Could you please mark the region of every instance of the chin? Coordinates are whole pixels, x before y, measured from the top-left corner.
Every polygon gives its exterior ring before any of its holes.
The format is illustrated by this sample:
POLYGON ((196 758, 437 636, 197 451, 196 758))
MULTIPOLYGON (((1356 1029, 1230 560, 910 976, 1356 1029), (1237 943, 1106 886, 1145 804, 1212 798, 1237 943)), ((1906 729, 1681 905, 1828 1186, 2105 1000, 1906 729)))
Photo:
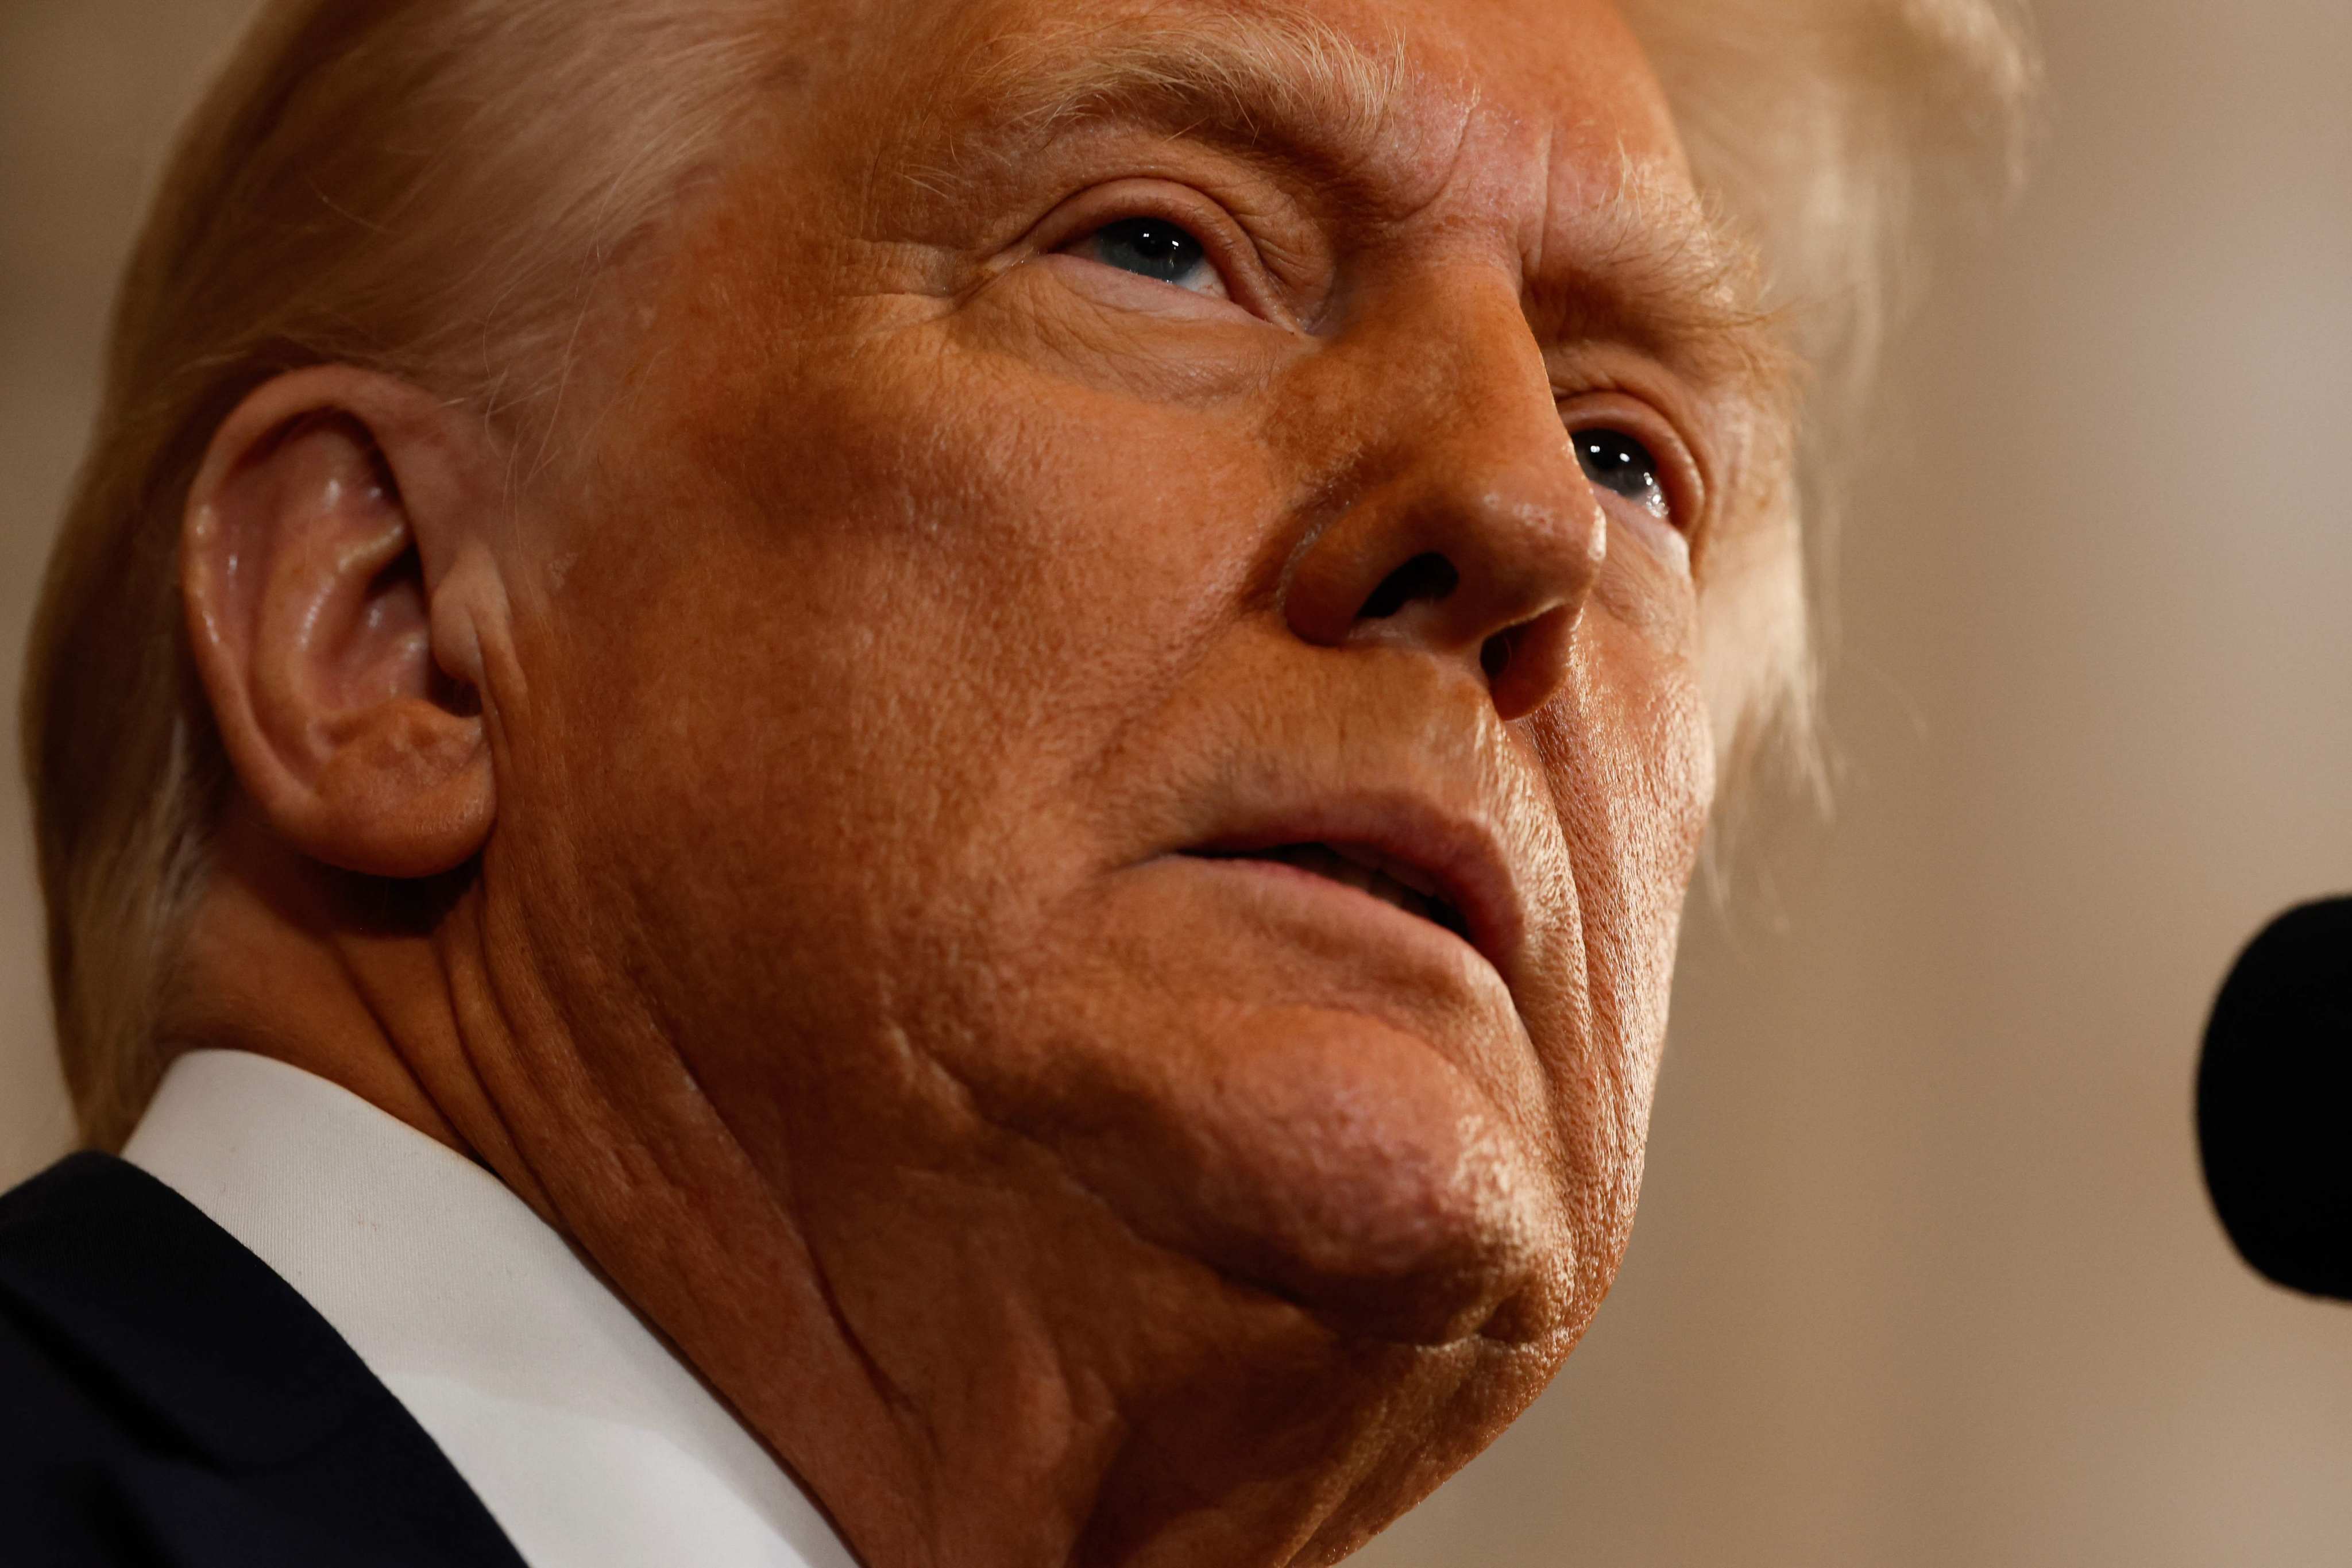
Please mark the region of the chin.
POLYGON ((1528 1031, 1485 962, 1460 942, 1388 942, 1380 923, 1325 925, 1298 919, 1287 904, 1235 905, 1219 880, 1160 870, 1118 879, 993 951, 985 1001, 962 994, 970 1051, 955 1066, 988 1119, 1046 1147, 1139 1237, 1209 1268, 1230 1284, 1308 1313, 1326 1333, 1422 1349, 1465 1342, 1547 1343, 1589 1317, 1592 1263, 1608 1238, 1580 1235, 1578 1225, 1609 1207, 1576 1187, 1584 1164, 1562 1152, 1577 1137, 1528 1031))
POLYGON ((1576 1247, 1564 1197, 1517 1128, 1471 1078, 1415 1033, 1360 1014, 1315 1007, 1281 1007, 1234 1016, 1217 1008, 1189 1032, 1173 1017, 1153 1049, 1109 1054, 1084 1047, 1084 1113, 1054 1115, 1050 1140, 1083 1182, 1147 1240, 1199 1260, 1234 1284, 1297 1306, 1340 1338, 1432 1348, 1472 1338, 1526 1343, 1553 1336, 1577 1313, 1569 1288, 1576 1247))

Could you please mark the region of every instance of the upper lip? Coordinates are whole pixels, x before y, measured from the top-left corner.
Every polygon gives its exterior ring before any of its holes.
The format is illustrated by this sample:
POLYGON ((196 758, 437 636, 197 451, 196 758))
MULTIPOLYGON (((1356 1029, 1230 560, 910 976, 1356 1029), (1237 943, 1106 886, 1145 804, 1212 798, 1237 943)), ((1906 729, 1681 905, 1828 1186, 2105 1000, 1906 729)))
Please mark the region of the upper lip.
POLYGON ((1416 795, 1364 794, 1345 795, 1266 815, 1185 847, 1188 854, 1242 857, 1286 846, 1319 843, 1353 858, 1387 869, 1417 890, 1430 889, 1457 910, 1467 929, 1467 940, 1508 983, 1525 940, 1528 921, 1525 892, 1496 827, 1481 816, 1452 813, 1416 795))

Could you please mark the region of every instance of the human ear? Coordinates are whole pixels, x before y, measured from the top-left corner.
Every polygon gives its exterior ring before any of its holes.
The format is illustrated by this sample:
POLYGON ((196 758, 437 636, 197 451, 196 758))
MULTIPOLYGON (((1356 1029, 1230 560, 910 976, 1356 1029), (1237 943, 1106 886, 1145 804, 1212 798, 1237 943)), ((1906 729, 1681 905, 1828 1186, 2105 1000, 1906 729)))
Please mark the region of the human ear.
POLYGON ((457 868, 483 847, 496 811, 495 778, 480 700, 478 612, 499 597, 477 580, 492 571, 480 535, 487 520, 486 438, 466 415, 395 379, 343 366, 320 366, 277 377, 249 395, 216 432, 189 494, 182 533, 182 591, 194 658, 230 764, 245 794, 282 839, 314 860, 367 875, 418 879, 457 868))

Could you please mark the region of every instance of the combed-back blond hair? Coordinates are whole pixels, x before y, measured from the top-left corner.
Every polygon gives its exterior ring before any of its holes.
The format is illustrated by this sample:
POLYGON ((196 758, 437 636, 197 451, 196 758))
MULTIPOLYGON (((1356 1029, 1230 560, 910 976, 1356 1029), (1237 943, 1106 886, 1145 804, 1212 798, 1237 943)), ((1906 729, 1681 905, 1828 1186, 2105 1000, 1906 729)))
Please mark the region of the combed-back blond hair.
MULTIPOLYGON (((246 395, 273 375, 313 363, 355 363, 405 377, 519 435, 551 421, 588 290, 753 106, 774 57, 778 0, 270 0, 179 142, 118 300, 100 415, 47 578, 29 651, 23 714, 60 1057, 86 1142, 119 1148, 160 1077, 181 938, 205 879, 206 845, 230 776, 189 656, 178 590, 178 543, 187 489, 213 433, 246 395)), ((1917 208, 1968 188, 1952 175, 2010 159, 2027 58, 2003 0, 1622 0, 1666 82, 1706 193, 1752 236, 1820 389, 1849 396, 1870 357, 1917 208)), ((1727 752, 1745 750, 1805 701, 1804 594, 1792 504, 1748 572, 1741 679, 1717 728, 1727 752)))

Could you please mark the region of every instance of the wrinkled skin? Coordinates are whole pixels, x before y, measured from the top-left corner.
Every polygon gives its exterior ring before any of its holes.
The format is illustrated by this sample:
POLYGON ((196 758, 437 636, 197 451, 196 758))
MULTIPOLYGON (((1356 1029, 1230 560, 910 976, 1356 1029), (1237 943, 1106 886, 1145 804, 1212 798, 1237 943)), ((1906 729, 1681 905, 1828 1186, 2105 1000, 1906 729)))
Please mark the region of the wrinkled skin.
MULTIPOLYGON (((329 367, 227 429, 191 508, 189 592, 201 662, 239 777, 180 1037, 265 1050, 330 1074, 490 1165, 588 1251, 791 1466, 871 1565, 1331 1562, 1475 1454, 1544 1386, 1606 1292, 1631 1225, 1683 894, 1713 788, 1696 642, 1708 531, 1732 529, 1746 388, 1691 343, 1579 308, 1626 250, 1602 215, 1628 180, 1687 190, 1663 100, 1607 0, 1314 0, 1314 17, 1405 68, 1373 126, 1307 108, 1312 147, 1225 137, 1197 105, 1114 101, 1033 133, 933 59, 1018 59, 1068 29, 1045 0, 904 0, 811 37, 794 79, 652 248, 613 277, 552 456, 509 501, 514 457, 429 402, 329 367), (1313 838, 1414 845, 1490 868, 1472 941, 1349 888, 1228 851, 1313 838), (1214 279, 1184 288, 1109 265, 1090 236, 1139 215, 1175 221, 1203 240, 1214 279), (1671 518, 1589 479, 1568 432, 1630 430, 1660 456, 1671 518), (1435 555, 1447 569, 1373 603, 1401 565, 1435 555), (413 911, 381 878, 427 878, 413 911), (290 548, 298 525, 352 548, 290 548)), ((1247 21, 1257 6, 1088 5, 1089 38, 1247 21)))

